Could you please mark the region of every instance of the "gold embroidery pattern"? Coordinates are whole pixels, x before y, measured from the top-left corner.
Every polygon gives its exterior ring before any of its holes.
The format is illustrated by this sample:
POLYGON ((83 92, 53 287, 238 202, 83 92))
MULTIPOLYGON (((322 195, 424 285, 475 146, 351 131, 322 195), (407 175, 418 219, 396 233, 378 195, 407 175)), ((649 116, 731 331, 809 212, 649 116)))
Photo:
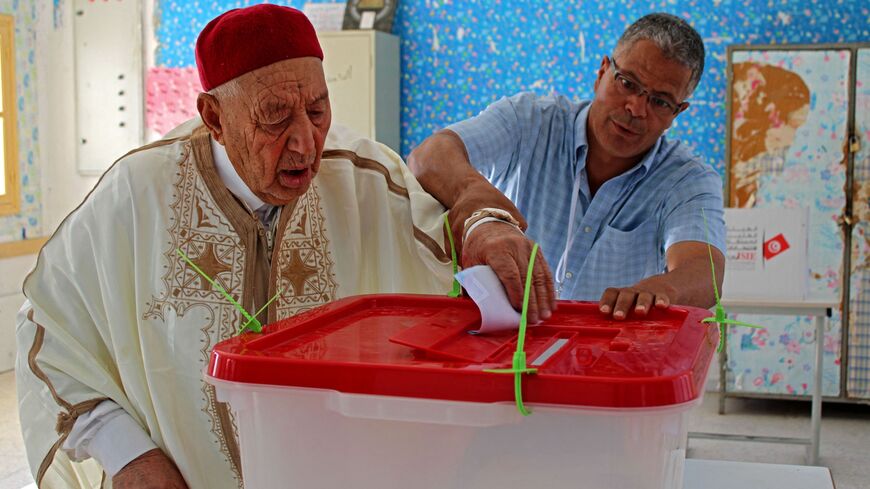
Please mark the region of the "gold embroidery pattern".
POLYGON ((277 302, 277 318, 282 319, 334 300, 336 296, 338 287, 333 271, 333 263, 328 248, 329 241, 326 235, 324 219, 316 186, 312 184, 307 193, 299 199, 292 213, 280 245, 278 260, 278 286, 284 292, 277 302))
POLYGON ((184 157, 179 165, 174 191, 174 200, 170 206, 172 213, 168 234, 170 241, 164 254, 167 264, 163 277, 164 291, 162 298, 154 298, 145 317, 164 319, 164 306, 171 305, 180 316, 192 305, 206 304, 223 307, 227 305, 226 299, 219 291, 215 290, 177 255, 176 249, 180 249, 207 272, 228 292, 234 295, 239 294, 243 279, 244 257, 240 241, 210 195, 189 154, 190 150, 188 142, 184 157))
MULTIPOLYGON (((245 262, 241 241, 226 218, 220 211, 199 174, 188 143, 184 157, 179 165, 171 210, 168 248, 164 254, 165 272, 162 279, 164 285, 161 297, 154 297, 148 306, 143 318, 165 320, 165 314, 170 308, 182 317, 191 307, 208 307, 207 322, 201 326, 202 342, 199 361, 203 370, 208 363, 212 348, 217 343, 232 336, 241 316, 219 291, 214 288, 178 256, 176 249, 180 249, 239 302, 241 300, 245 262)), ((219 406, 212 386, 202 381, 202 410, 210 420, 211 430, 239 483, 239 487, 244 487, 233 447, 236 435, 232 430, 234 422, 227 427, 221 417, 227 418, 226 408, 219 406)))

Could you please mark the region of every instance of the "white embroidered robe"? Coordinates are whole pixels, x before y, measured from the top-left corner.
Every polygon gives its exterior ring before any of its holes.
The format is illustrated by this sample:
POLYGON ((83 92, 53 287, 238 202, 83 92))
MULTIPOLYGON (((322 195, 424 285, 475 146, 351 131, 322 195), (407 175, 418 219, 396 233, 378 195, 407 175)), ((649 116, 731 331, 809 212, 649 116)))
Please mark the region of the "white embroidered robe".
POLYGON ((366 139, 353 139, 337 126, 328 136, 320 170, 307 194, 278 212, 273 237, 267 236, 259 222, 228 192, 214 169, 207 130, 196 119, 179 127, 165 139, 128 154, 107 171, 90 195, 63 223, 41 251, 36 266, 23 285, 31 308, 23 310, 17 333, 19 352, 17 375, 22 425, 30 463, 40 487, 53 488, 110 486, 95 461, 73 462, 59 449, 77 417, 105 399, 112 399, 130 413, 179 467, 191 489, 239 488, 242 484, 232 415, 224 404, 216 402, 213 389, 202 380, 212 346, 234 334, 243 320, 235 308, 175 254, 179 247, 252 313, 280 288, 284 293, 269 309, 265 324, 348 295, 379 292, 446 294, 451 284, 451 268, 443 233, 443 207, 421 188, 397 155, 384 146, 366 139))

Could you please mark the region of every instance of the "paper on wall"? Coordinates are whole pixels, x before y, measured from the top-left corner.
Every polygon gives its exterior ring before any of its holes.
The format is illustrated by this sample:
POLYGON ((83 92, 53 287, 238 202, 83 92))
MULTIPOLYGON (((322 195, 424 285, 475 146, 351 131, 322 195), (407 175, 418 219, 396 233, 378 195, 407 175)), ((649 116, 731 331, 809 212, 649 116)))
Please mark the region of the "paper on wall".
POLYGON ((306 2, 303 7, 303 12, 318 32, 338 31, 342 30, 344 12, 346 6, 346 2, 326 3, 316 3, 306 2))
POLYGON ((373 29, 376 16, 374 11, 364 11, 361 16, 360 25, 359 24, 360 29, 373 29))
POLYGON ((762 208, 738 209, 727 208, 725 212, 726 230, 726 265, 722 298, 736 300, 802 300, 806 298, 809 275, 807 249, 808 209, 762 208))

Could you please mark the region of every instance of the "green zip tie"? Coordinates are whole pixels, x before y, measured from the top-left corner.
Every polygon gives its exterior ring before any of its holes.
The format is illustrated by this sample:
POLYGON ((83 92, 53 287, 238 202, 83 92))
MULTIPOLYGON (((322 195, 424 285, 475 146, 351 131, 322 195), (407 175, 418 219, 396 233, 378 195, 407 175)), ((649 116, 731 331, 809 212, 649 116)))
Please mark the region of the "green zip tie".
POLYGON ((454 277, 452 290, 448 293, 448 297, 455 298, 461 296, 461 285, 456 278, 456 274, 458 273, 458 263, 455 244, 447 213, 444 213, 444 223, 446 227, 449 243, 451 248, 451 252, 453 276, 454 277))
POLYGON ((512 368, 508 369, 487 369, 483 372, 494 373, 510 373, 514 374, 514 381, 515 399, 518 411, 524 416, 531 414, 523 405, 521 384, 522 374, 532 374, 537 373, 537 369, 533 368, 527 368, 526 359, 526 354, 524 351, 524 343, 527 324, 527 315, 533 269, 538 249, 538 244, 534 243, 532 251, 526 277, 522 311, 519 326, 517 345, 517 349, 514 353, 512 360, 512 368))
POLYGON ((704 209, 702 207, 701 211, 703 219, 710 263, 713 282, 713 286, 716 303, 713 317, 706 318, 701 321, 703 323, 718 323, 720 336, 717 348, 717 353, 721 352, 724 346, 726 329, 726 325, 734 325, 760 329, 765 327, 744 322, 728 319, 723 307, 721 303, 717 285, 715 267, 712 255, 712 247, 710 243, 709 228, 704 209))
POLYGON ((264 311, 283 293, 283 289, 279 289, 274 296, 254 314, 253 318, 246 323, 241 327, 237 333, 237 335, 242 333, 246 329, 250 328, 253 332, 260 333, 262 332, 262 327, 257 319, 253 319, 260 315, 264 311), (256 321, 256 323, 252 325, 252 321, 256 321))
POLYGON ((262 333, 262 324, 256 318, 273 302, 280 296, 283 290, 280 290, 253 316, 248 313, 241 304, 240 304, 219 284, 204 272, 178 247, 176 251, 185 261, 190 266, 214 287, 226 297, 229 301, 248 321, 238 330, 237 334, 242 334, 247 328, 256 333, 262 333))

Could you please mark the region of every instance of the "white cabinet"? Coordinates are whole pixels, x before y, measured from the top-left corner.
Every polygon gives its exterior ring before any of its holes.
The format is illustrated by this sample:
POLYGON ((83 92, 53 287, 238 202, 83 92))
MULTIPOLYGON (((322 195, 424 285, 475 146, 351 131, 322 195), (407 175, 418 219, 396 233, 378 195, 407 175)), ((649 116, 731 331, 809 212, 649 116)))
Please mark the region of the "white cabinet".
POLYGON ((318 36, 324 53, 324 68, 330 93, 333 121, 350 127, 363 135, 383 143, 398 152, 400 143, 400 117, 399 106, 400 92, 399 41, 398 37, 378 31, 361 31, 320 32, 318 36))

